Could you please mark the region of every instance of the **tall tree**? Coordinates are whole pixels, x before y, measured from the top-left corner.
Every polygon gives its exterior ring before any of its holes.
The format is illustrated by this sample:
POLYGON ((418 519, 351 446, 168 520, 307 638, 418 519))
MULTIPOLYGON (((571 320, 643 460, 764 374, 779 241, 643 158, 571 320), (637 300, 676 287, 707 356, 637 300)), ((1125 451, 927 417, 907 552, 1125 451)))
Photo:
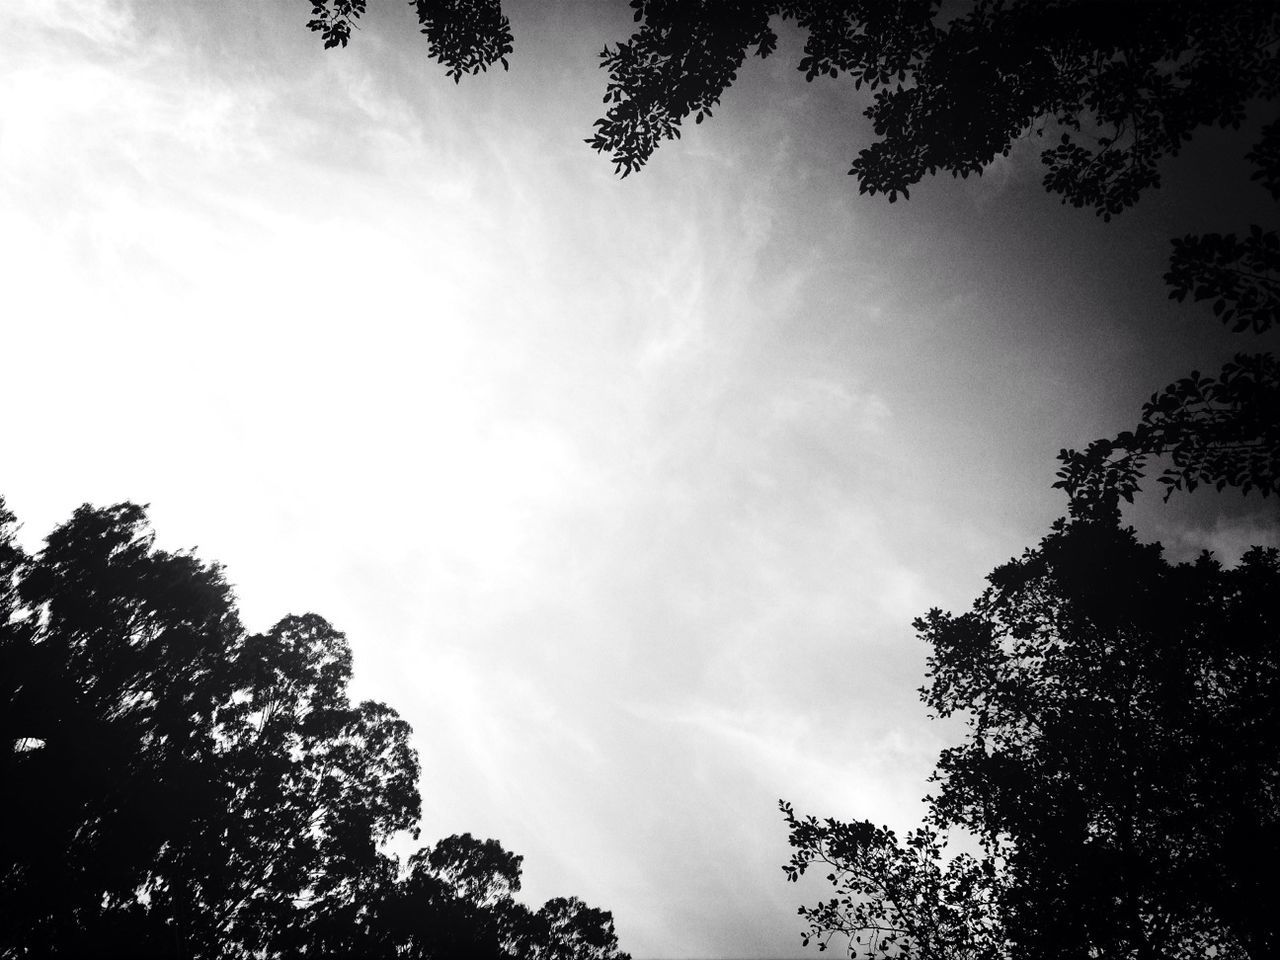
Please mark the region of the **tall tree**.
POLYGON ((180 916, 191 899, 204 922, 203 941, 210 953, 222 942, 240 943, 252 950, 268 950, 292 944, 312 918, 335 902, 353 899, 364 876, 382 867, 380 846, 399 830, 415 834, 420 807, 417 754, 409 744, 410 728, 392 709, 378 702, 351 703, 346 692, 351 673, 351 655, 344 636, 317 615, 287 617, 266 633, 245 638, 233 667, 239 683, 220 719, 218 764, 224 813, 186 849, 172 851, 200 882, 194 889, 158 877, 151 896, 158 909, 180 916))
MULTIPOLYGON (((39 557, 23 558, 13 606, 0 638, 4 716, 3 820, 23 829, 4 831, 0 912, 12 926, 9 943, 37 952, 78 951, 77 938, 117 929, 130 938, 141 917, 137 893, 153 881, 157 859, 167 850, 189 844, 203 824, 220 818, 215 729, 219 708, 228 702, 234 688, 226 656, 237 647, 241 630, 222 572, 187 555, 155 550, 140 507, 123 505, 103 510, 82 509, 51 535, 39 557)), ((181 939, 185 923, 172 928, 181 939)))
POLYGON ((17 545, 15 519, 0 499, 0 820, 0 957, 132 957, 198 958, 356 955, 421 958, 547 956, 601 960, 622 959, 608 913, 549 905, 554 924, 515 902, 520 861, 495 842, 455 836, 418 852, 404 870, 384 845, 398 831, 417 835, 419 766, 408 725, 385 703, 350 701, 351 653, 344 636, 315 614, 286 617, 264 634, 246 635, 221 570, 189 554, 158 551, 141 507, 81 508, 31 557, 17 545))
POLYGON ((904 846, 872 824, 799 819, 784 805, 796 854, 787 872, 793 879, 813 862, 832 863, 839 896, 826 907, 807 910, 812 936, 891 929, 909 940, 910 956, 1054 958, 1089 956, 1267 958, 1280 949, 1280 922, 1270 907, 1280 895, 1280 882, 1268 866, 1280 853, 1280 651, 1280 553, 1255 547, 1231 570, 1206 555, 1191 564, 1172 564, 1112 518, 1060 521, 1038 547, 994 571, 971 612, 957 616, 933 610, 914 625, 932 651, 923 699, 936 716, 963 715, 969 727, 965 740, 939 757, 928 827, 904 846), (942 863, 932 831, 966 829, 979 839, 983 856, 942 863))

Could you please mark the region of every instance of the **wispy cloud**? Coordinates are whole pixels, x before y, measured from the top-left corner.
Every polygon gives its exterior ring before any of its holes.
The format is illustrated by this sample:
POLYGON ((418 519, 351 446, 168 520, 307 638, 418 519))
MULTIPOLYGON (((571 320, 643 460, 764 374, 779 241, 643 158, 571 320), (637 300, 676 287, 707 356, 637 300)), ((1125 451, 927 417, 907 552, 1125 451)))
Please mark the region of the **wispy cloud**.
MULTIPOLYGON (((83 501, 149 500, 161 541, 225 562, 251 627, 304 608, 325 614, 352 637, 359 694, 387 700, 413 723, 423 755, 427 837, 460 829, 497 837, 524 856, 529 898, 576 894, 616 911, 625 947, 640 956, 776 955, 793 951, 795 890, 780 882, 786 837, 773 803, 782 795, 817 813, 906 823, 940 737, 915 700, 924 654, 908 623, 931 604, 965 605, 989 568, 1036 538, 1055 508, 1044 423, 1027 426, 1027 409, 1086 433, 1105 396, 1072 405, 1071 382, 1096 383, 1091 328, 1029 326, 1026 310, 1069 312, 1040 273, 993 292, 991 258, 972 242, 969 198, 889 210, 859 197, 842 175, 852 133, 808 122, 849 113, 835 87, 806 88, 802 120, 768 106, 794 94, 792 69, 747 71, 732 103, 636 177, 620 182, 579 142, 597 105, 596 25, 577 3, 518 7, 519 15, 569 27, 534 31, 518 66, 454 88, 427 59, 413 26, 379 10, 347 51, 321 51, 295 4, 20 1, 0 42, 0 260, 6 265, 6 368, 0 398, 10 412, 3 491, 34 540, 83 501)), ((1225 522, 1187 534, 1235 550, 1248 528, 1225 522)), ((1032 266, 1041 248, 1011 233, 1032 266)))

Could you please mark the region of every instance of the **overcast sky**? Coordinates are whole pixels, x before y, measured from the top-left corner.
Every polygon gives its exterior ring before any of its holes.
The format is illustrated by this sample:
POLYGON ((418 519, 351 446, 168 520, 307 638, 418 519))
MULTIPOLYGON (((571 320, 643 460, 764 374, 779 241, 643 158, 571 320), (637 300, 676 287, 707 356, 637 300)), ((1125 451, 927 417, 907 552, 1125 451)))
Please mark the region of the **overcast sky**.
MULTIPOLYGON (((1230 193, 1247 141, 1212 135, 1167 172, 1167 186, 1109 226, 1042 194, 1033 142, 977 180, 925 183, 904 204, 859 197, 847 166, 869 133, 848 83, 804 83, 791 30, 774 60, 752 61, 715 115, 623 182, 583 142, 602 106, 598 50, 632 28, 625 2, 529 0, 509 6, 517 43, 510 70, 452 83, 431 60, 405 4, 375 4, 347 50, 323 52, 302 0, 8 0, 0 43, 0 403, 6 413, 0 487, 32 548, 80 503, 148 502, 160 544, 224 563, 250 629, 311 609, 349 634, 359 695, 388 701, 412 724, 423 763, 424 840, 468 830, 524 855, 526 900, 573 894, 614 912, 623 948, 642 958, 801 956, 796 905, 821 891, 787 885, 780 796, 804 812, 914 826, 936 753, 956 732, 929 722, 916 698, 926 652, 909 623, 930 607, 965 608, 991 568, 1039 540, 1065 505, 1052 485, 1056 451, 1133 424, 1144 398, 1193 367, 1209 370, 1255 342, 1222 331, 1207 312, 1168 302, 1160 279, 1172 234, 1241 227, 1262 195, 1230 193)), ((1197 495, 1163 507, 1154 494, 1133 513, 1140 530, 1184 558, 1207 546, 1234 561, 1247 542, 1277 542, 1276 521, 1255 501, 1197 495)))

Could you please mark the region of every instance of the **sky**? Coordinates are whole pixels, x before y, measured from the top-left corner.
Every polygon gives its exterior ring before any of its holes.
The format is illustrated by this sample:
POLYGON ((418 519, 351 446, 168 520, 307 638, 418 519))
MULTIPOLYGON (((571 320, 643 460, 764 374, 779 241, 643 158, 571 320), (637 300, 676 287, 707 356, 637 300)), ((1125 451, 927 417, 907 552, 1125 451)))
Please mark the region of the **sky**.
MULTIPOLYGON (((624 181, 582 142, 602 107, 598 50, 630 33, 630 9, 620 0, 508 2, 516 42, 510 70, 450 82, 401 4, 374 5, 346 50, 324 51, 297 0, 9 0, 0 45, 0 403, 7 412, 0 489, 32 549, 80 503, 146 502, 160 544, 223 563, 250 629, 315 610, 349 635, 357 694, 391 704, 412 724, 423 767, 423 840, 469 831, 523 855, 525 901, 573 895, 614 912, 622 947, 638 958, 802 957, 796 907, 823 889, 784 882, 788 850, 779 797, 805 813, 915 826, 935 757, 959 732, 927 718, 917 696, 927 651, 910 622, 930 608, 965 609, 992 568, 1036 543, 1066 506, 1053 484, 1057 451, 1133 425, 1148 394, 1195 367, 1207 371, 1257 342, 1223 331, 1207 312, 1167 301, 1161 278, 1171 235, 1241 228, 1264 195, 1237 191, 1247 139, 1211 132, 1165 170, 1165 185, 1110 225, 1042 193, 1035 142, 1022 142, 979 180, 925 182, 904 204, 859 196, 847 165, 871 134, 849 83, 805 82, 795 67, 803 38, 784 28, 778 55, 749 63, 715 115, 624 181)), ((1280 543, 1277 518, 1255 500, 1201 493, 1163 505, 1153 492, 1129 518, 1179 559, 1209 548, 1233 562, 1249 543, 1280 543)))

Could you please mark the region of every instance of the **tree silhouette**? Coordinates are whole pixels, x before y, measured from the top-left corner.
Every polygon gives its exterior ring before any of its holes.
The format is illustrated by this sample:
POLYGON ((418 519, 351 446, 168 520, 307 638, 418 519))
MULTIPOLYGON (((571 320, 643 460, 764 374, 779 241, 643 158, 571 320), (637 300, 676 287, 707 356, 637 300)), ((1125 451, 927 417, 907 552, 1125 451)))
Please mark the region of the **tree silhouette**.
POLYGON ((382 958, 512 960, 627 960, 627 954, 620 952, 610 913, 589 907, 576 898, 554 898, 534 913, 513 898, 520 888, 520 857, 505 851, 499 843, 465 834, 449 837, 412 855, 402 877, 387 868, 378 873, 357 897, 326 912, 310 926, 304 946, 308 954, 354 956, 378 960, 382 958))
MULTIPOLYGON (((0 499, 0 818, 0 956, 219 958, 231 956, 510 957, 621 958, 609 914, 583 907, 553 924, 514 901, 521 861, 494 842, 455 836, 416 853, 404 869, 383 847, 399 831, 417 836, 419 768, 408 725, 385 703, 349 701, 351 654, 344 636, 315 614, 287 617, 264 634, 246 635, 221 570, 188 554, 157 550, 142 507, 79 508, 34 557, 17 546, 15 519, 0 499)), ((543 908, 562 918, 562 900, 543 908)))
POLYGON ((910 957, 1059 958, 1090 956, 1271 958, 1280 946, 1280 924, 1273 909, 1280 885, 1269 866, 1280 853, 1280 809, 1274 794, 1280 764, 1280 660, 1274 640, 1280 624, 1280 553, 1255 547, 1230 571, 1206 554, 1194 563, 1170 565, 1157 545, 1139 543, 1134 533, 1109 518, 1059 521, 1039 546, 991 573, 988 588, 969 613, 957 616, 934 609, 914 624, 932 651, 923 699, 935 716, 962 715, 969 728, 962 744, 943 751, 934 776, 928 826, 901 842, 871 823, 801 820, 784 804, 795 854, 787 870, 792 880, 814 861, 830 864, 839 895, 827 904, 804 910, 812 938, 844 933, 864 936, 850 952, 876 957, 893 948, 910 957), (983 855, 943 862, 936 832, 960 827, 980 840, 983 855))
MULTIPOLYGON (((226 666, 242 632, 221 573, 187 555, 154 551, 140 508, 123 505, 99 511, 83 508, 51 535, 39 558, 23 557, 14 542, 11 514, 3 532, 7 553, 17 561, 11 578, 14 600, 0 634, 4 714, 3 820, 23 828, 4 830, 0 914, 24 920, 12 930, 13 944, 35 953, 78 952, 105 928, 128 938, 142 922, 137 893, 163 880, 190 911, 195 877, 185 874, 184 851, 192 849, 206 825, 222 818, 215 731, 220 708, 228 703, 235 683, 226 666)), ((188 914, 172 931, 180 950, 199 919, 188 914)))
MULTIPOLYGON (((449 76, 457 83, 463 74, 479 74, 498 62, 507 69, 506 56, 511 53, 513 40, 508 18, 503 15, 499 0, 410 0, 421 31, 427 38, 429 56, 446 67, 449 76)), ((312 0, 312 18, 307 25, 312 31, 320 33, 326 49, 348 44, 353 26, 366 11, 368 0, 312 0)))

